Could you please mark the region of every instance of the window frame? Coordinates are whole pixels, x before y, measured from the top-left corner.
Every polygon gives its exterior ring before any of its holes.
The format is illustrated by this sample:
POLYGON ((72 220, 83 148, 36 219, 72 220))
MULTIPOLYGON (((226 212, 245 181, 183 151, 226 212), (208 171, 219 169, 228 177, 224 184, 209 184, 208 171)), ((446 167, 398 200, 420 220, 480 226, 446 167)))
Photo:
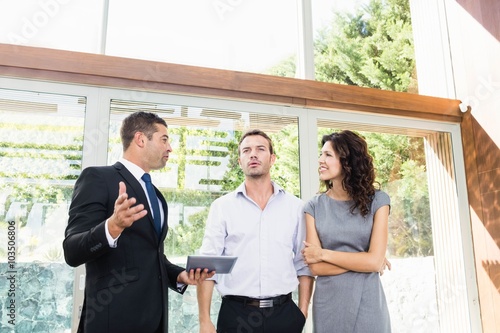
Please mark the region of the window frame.
MULTIPOLYGON (((295 115, 299 118, 300 155, 301 191, 303 199, 315 194, 319 180, 315 176, 317 152, 309 148, 317 145, 317 118, 359 123, 372 126, 387 126, 405 128, 427 129, 450 133, 452 159, 454 168, 458 211, 465 272, 467 305, 471 328, 481 328, 477 286, 472 245, 472 237, 460 124, 463 118, 459 108, 460 101, 455 100, 304 80, 229 71, 65 51, 0 44, 0 86, 13 89, 76 94, 87 96, 87 112, 85 122, 83 168, 90 165, 107 165, 107 143, 111 100, 127 98, 160 101, 168 98, 169 103, 189 104, 195 106, 213 106, 244 111, 280 113, 295 115)), ((81 299, 83 288, 82 281, 83 267, 75 269, 75 305, 81 299)), ((74 306, 74 321, 78 322, 78 306, 74 306)))

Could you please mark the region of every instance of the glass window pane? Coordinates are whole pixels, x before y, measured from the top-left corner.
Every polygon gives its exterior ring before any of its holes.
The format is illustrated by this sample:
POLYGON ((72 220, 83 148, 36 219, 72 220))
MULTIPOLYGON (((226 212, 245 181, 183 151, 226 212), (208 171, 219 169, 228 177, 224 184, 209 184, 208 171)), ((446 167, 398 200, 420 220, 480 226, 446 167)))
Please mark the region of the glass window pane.
POLYGON ((0 327, 13 328, 9 320, 15 319, 16 331, 37 332, 64 332, 70 329, 73 303, 73 269, 66 264, 63 256, 62 243, 67 222, 67 213, 74 183, 81 169, 83 129, 86 99, 82 97, 0 89, 0 225, 2 236, 0 240, 0 266, 11 278, 10 285, 14 290, 13 294, 1 293, 0 300, 2 317, 0 327), (6 307, 15 301, 15 309, 6 307), (7 316, 13 313, 14 318, 7 316))
POLYGON ((106 54, 111 55, 206 67, 262 73, 282 60, 295 56, 297 47, 297 9, 296 2, 287 0, 267 1, 263 0, 245 1, 231 1, 219 0, 202 2, 193 0, 175 1, 147 0, 140 3, 132 0, 110 1, 109 16, 109 23, 106 54))
POLYGON ((333 0, 311 0, 313 16, 315 78, 319 81, 329 82, 403 92, 418 93, 415 56, 409 1, 333 0))
POLYGON ((391 199, 391 210, 389 218, 389 232, 387 256, 392 265, 392 270, 385 273, 381 278, 389 309, 393 332, 411 332, 408 328, 420 326, 425 332, 439 332, 440 328, 437 296, 436 291, 436 279, 432 222, 427 177, 425 144, 424 139, 425 131, 409 134, 393 129, 380 127, 376 133, 370 126, 348 126, 328 120, 318 120, 318 145, 321 140, 322 135, 345 129, 355 130, 367 140, 369 150, 374 160, 377 179, 383 191, 387 192, 391 199))
POLYGON ((381 279, 388 303, 393 331, 398 332, 411 332, 416 327, 429 332, 467 331, 471 327, 472 321, 469 305, 467 279, 465 272, 465 258, 461 223, 459 217, 458 197, 455 170, 452 155, 451 133, 431 130, 356 123, 348 123, 325 119, 317 119, 319 142, 321 135, 338 130, 347 129, 356 131, 365 137, 376 168, 377 179, 391 198, 391 212, 389 218, 389 235, 387 255, 392 264, 392 270, 385 273, 381 279))
MULTIPOLYGON (((168 218, 169 232, 164 246, 169 260, 184 267, 187 255, 195 253, 200 248, 209 207, 213 200, 239 186, 244 178, 237 161, 237 147, 239 139, 246 130, 259 128, 269 134, 273 141, 277 156, 277 160, 271 171, 272 178, 286 190, 300 196, 298 148, 298 119, 294 116, 255 113, 232 110, 156 103, 112 100, 111 111, 108 164, 113 164, 121 155, 122 149, 119 136, 119 130, 123 118, 135 111, 148 111, 157 113, 166 120, 173 150, 165 168, 151 173, 153 181, 163 194, 168 202, 168 218)), ((198 332, 197 303, 196 305, 196 288, 188 288, 183 297, 175 293, 170 293, 169 301, 171 332, 198 332)), ((212 310, 212 319, 216 322, 220 299, 219 295, 214 291, 212 310)))
POLYGON ((25 0, 21 1, 0 1, 0 42, 10 44, 43 47, 81 52, 100 53, 101 27, 103 7, 103 0, 72 1, 50 0, 43 1, 33 0, 25 0))

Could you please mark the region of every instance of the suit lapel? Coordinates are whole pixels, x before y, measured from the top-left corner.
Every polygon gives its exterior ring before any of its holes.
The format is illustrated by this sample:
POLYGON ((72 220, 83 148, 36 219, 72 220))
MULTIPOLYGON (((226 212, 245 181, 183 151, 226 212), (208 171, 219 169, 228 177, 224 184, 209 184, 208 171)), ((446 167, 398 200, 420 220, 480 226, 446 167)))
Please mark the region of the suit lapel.
MULTIPOLYGON (((138 203, 143 203, 148 212, 147 217, 149 221, 152 228, 151 229, 156 239, 158 239, 154 226, 154 220, 152 214, 152 210, 148 203, 148 200, 143 188, 136 178, 129 172, 127 168, 122 165, 119 161, 113 165, 119 172, 125 181, 127 189, 127 193, 129 197, 135 197, 138 203)), ((158 191, 155 186, 155 188, 158 196, 158 191)), ((163 229, 162 232, 163 235, 163 229)))

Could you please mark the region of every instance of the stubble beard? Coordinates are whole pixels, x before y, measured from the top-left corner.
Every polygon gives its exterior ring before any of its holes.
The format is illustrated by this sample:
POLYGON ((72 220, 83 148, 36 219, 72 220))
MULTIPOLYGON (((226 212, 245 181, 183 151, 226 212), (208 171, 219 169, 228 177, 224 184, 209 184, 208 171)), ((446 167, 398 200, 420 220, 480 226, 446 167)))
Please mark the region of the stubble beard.
POLYGON ((252 179, 260 179, 266 176, 269 172, 269 170, 267 170, 267 171, 262 168, 250 168, 245 172, 245 176, 252 179))
POLYGON ((150 168, 153 170, 159 170, 165 168, 167 161, 162 158, 162 159, 158 161, 155 165, 150 168))

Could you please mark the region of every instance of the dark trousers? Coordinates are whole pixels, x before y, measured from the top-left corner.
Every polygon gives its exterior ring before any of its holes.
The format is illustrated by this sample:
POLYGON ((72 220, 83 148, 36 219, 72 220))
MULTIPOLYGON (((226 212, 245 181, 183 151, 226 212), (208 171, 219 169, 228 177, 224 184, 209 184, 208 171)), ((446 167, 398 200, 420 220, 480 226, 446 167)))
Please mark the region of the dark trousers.
POLYGON ((286 303, 267 308, 261 308, 236 301, 227 299, 223 299, 219 313, 217 324, 217 333, 301 333, 305 324, 306 319, 296 304, 291 300, 286 303))

